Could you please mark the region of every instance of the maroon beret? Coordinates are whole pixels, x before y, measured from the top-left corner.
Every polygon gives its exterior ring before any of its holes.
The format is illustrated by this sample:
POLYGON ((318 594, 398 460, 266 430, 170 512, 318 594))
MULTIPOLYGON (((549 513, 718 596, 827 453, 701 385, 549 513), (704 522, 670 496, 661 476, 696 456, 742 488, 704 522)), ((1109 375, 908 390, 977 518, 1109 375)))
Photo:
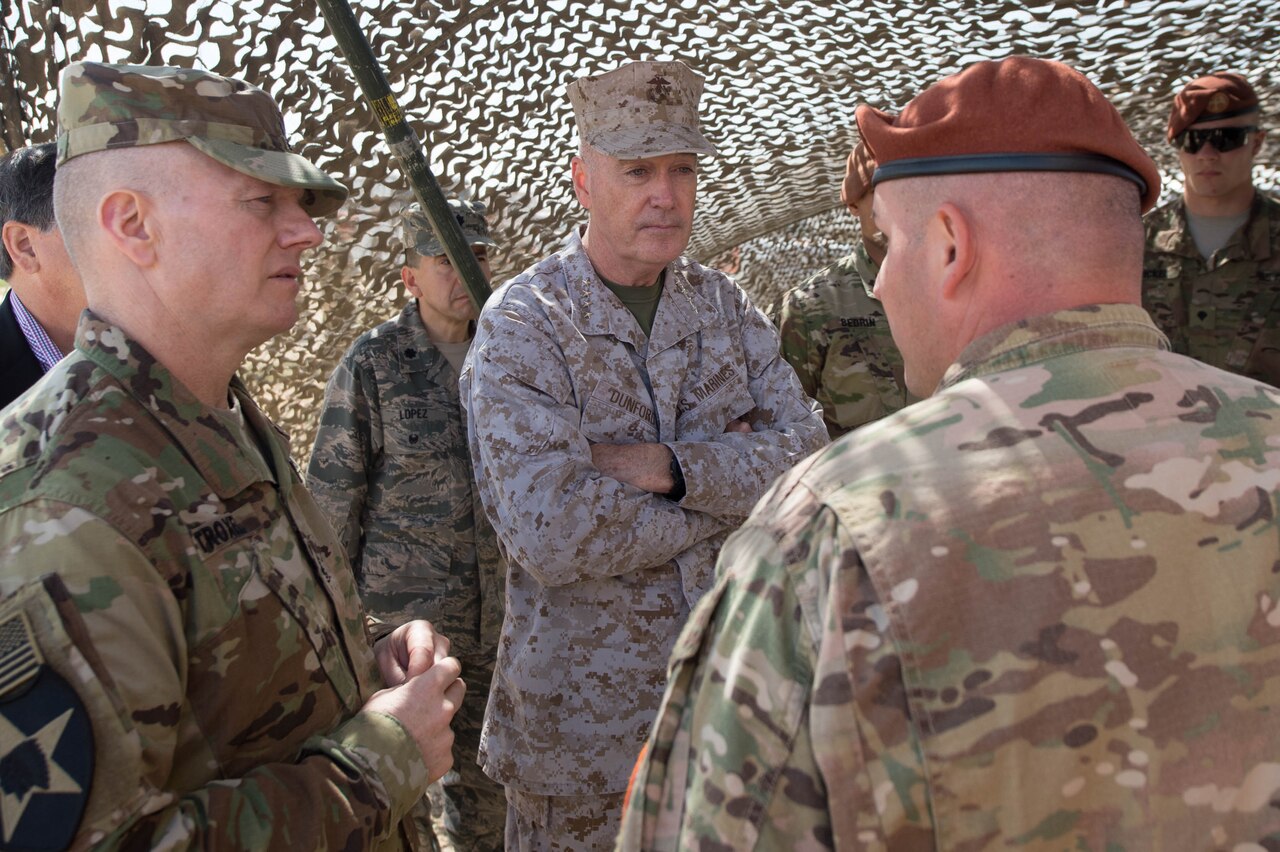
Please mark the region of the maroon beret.
POLYGON ((872 185, 899 178, 970 173, 1024 171, 1071 171, 1104 173, 1130 180, 1139 187, 1144 212, 1153 206, 1160 191, 1160 174, 1154 162, 1133 137, 1117 110, 1085 76, 1060 62, 1017 56, 998 61, 978 62, 928 88, 912 100, 897 117, 864 105, 857 107, 856 118, 860 134, 878 165, 872 185))
POLYGON ((859 141, 847 159, 846 171, 841 188, 841 201, 852 210, 871 187, 872 179, 876 165, 863 142, 859 141))
POLYGON ((1259 99, 1255 90, 1245 78, 1235 73, 1217 72, 1191 81, 1175 97, 1167 129, 1167 139, 1171 141, 1188 127, 1196 123, 1230 118, 1258 110, 1259 99))

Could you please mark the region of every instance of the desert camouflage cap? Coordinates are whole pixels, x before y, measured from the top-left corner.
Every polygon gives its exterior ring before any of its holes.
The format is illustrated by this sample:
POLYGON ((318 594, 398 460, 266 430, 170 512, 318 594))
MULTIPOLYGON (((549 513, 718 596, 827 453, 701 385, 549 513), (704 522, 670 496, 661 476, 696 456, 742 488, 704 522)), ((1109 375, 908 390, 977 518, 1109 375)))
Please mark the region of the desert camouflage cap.
POLYGON ((276 185, 313 190, 304 206, 314 217, 333 213, 347 197, 347 188, 301 156, 290 151, 280 110, 268 94, 246 82, 197 69, 79 62, 63 68, 59 82, 58 131, 58 166, 81 155, 104 150, 185 140, 211 158, 235 170, 276 185))
POLYGON ((680 61, 642 61, 630 63, 608 73, 580 78, 570 83, 568 88, 581 140, 617 159, 638 159, 676 153, 714 154, 716 149, 702 134, 697 110, 703 87, 703 79, 680 61))
MULTIPOLYGON (((413 203, 401 213, 401 235, 406 249, 412 249, 421 255, 430 257, 446 253, 443 245, 436 237, 429 220, 419 204, 413 203)), ((497 246, 496 242, 490 237, 485 216, 486 209, 484 203, 449 198, 448 206, 460 228, 468 245, 497 246)))

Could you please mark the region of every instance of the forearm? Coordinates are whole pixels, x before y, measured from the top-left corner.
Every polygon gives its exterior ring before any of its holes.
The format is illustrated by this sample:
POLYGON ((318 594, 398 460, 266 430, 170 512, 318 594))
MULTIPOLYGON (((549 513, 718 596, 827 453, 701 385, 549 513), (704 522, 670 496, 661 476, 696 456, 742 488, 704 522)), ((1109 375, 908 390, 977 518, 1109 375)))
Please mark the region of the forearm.
POLYGON ((553 469, 542 469, 524 499, 496 505, 495 529, 506 544, 512 558, 544 584, 555 586, 606 576, 614 576, 663 565, 693 545, 726 529, 724 523, 709 515, 683 509, 666 499, 604 475, 581 459, 565 459, 553 469))
POLYGON ((371 848, 393 833, 427 786, 427 771, 416 746, 398 722, 384 714, 361 712, 331 734, 307 741, 297 764, 265 764, 236 779, 222 779, 183 794, 161 809, 132 814, 92 848, 247 849, 289 848, 300 849, 371 848))
MULTIPOLYGON (((706 441, 678 441, 670 445, 683 471, 687 493, 679 504, 684 508, 739 522, 748 515, 755 504, 777 477, 791 468, 827 442, 826 430, 814 402, 812 409, 805 409, 805 416, 781 428, 769 428, 744 434, 727 433, 706 441)), ((798 399, 794 407, 801 407, 798 399)))

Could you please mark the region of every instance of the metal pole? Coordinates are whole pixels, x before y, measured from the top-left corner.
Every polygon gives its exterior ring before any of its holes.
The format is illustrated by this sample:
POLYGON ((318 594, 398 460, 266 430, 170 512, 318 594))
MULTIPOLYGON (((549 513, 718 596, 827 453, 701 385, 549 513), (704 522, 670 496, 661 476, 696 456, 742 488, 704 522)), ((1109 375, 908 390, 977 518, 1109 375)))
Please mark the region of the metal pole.
POLYGON ((321 11, 367 101, 381 124, 386 141, 405 172, 415 196, 425 212, 434 232, 461 278, 477 310, 482 308, 490 293, 490 288, 448 205, 424 155, 421 143, 396 100, 364 34, 358 24, 347 0, 316 0, 321 11))

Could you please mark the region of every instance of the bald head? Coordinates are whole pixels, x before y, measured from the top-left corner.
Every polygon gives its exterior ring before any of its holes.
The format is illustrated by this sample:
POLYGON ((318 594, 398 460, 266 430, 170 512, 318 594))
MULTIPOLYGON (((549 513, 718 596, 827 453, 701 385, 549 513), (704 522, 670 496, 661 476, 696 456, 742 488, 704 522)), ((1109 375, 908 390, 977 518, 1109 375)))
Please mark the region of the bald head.
POLYGON ((911 178, 886 182, 875 188, 875 220, 889 240, 888 254, 877 279, 876 291, 884 303, 894 337, 903 352, 908 386, 916 395, 931 395, 947 368, 971 341, 1001 325, 1087 303, 1140 303, 1143 244, 1139 191, 1133 182, 1109 175, 1071 172, 1008 172, 911 178))
POLYGON ((58 224, 72 258, 89 278, 96 264, 104 260, 94 246, 105 237, 99 218, 101 201, 110 193, 123 190, 154 198, 183 186, 178 169, 184 156, 203 156, 182 141, 142 148, 134 147, 90 153, 76 158, 60 167, 54 182, 54 202, 58 224))
POLYGON ((887 183, 877 190, 894 192, 916 233, 923 234, 923 223, 944 203, 951 202, 975 221, 978 238, 1002 255, 1003 262, 1039 280, 1090 289, 1093 282, 1080 274, 1086 270, 1112 280, 1128 280, 1135 300, 1140 283, 1143 236, 1137 188, 1128 181, 1105 175, 1070 172, 1008 172, 991 174, 930 177, 887 183))

